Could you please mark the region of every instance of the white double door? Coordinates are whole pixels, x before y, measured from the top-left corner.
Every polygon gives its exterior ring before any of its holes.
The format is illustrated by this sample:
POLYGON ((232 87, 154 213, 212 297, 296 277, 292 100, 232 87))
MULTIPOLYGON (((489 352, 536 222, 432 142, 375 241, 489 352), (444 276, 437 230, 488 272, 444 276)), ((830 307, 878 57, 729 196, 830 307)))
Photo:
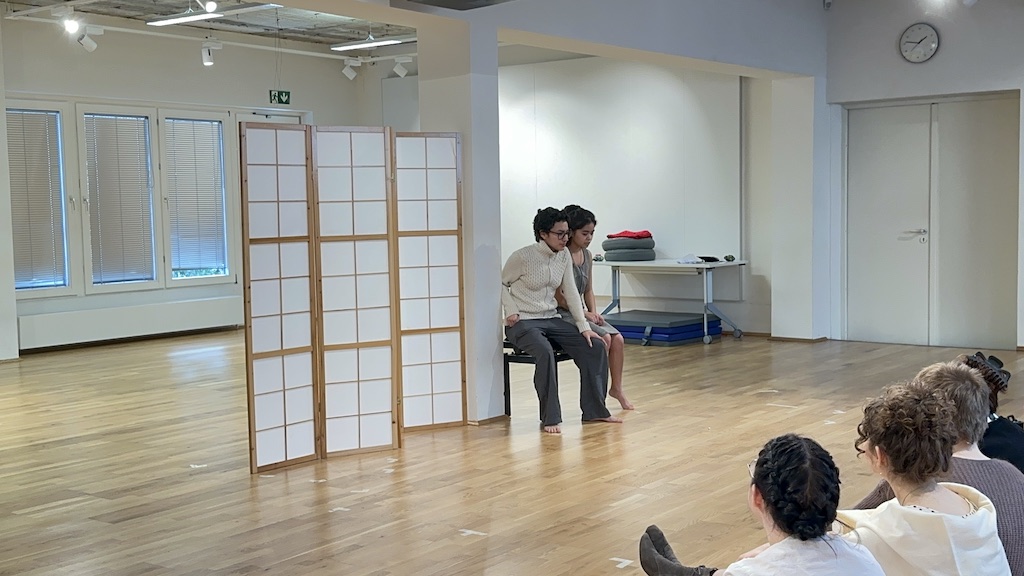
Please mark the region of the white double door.
POLYGON ((1014 349, 1016 345, 1019 134, 1019 99, 1015 97, 850 110, 848 119, 846 336, 849 340, 991 349, 1014 349))

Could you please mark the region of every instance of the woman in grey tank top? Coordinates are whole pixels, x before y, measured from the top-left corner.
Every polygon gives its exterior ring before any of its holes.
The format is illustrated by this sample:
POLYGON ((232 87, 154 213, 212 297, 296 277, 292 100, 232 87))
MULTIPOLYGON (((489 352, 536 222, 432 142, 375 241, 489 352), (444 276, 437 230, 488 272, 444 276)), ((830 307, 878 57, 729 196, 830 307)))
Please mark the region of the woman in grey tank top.
MULTIPOLYGON (((583 301, 585 314, 592 330, 604 339, 608 351, 611 381, 609 396, 617 399, 624 410, 631 410, 635 408, 624 394, 622 385, 624 357, 624 340, 619 331, 605 321, 598 312, 592 284, 592 255, 588 248, 593 238, 596 225, 596 219, 593 213, 576 205, 569 205, 564 208, 570 229, 570 238, 567 247, 571 255, 576 286, 583 301)), ((559 305, 559 311, 563 319, 573 323, 572 315, 567 309, 564 298, 560 292, 556 295, 559 305)))

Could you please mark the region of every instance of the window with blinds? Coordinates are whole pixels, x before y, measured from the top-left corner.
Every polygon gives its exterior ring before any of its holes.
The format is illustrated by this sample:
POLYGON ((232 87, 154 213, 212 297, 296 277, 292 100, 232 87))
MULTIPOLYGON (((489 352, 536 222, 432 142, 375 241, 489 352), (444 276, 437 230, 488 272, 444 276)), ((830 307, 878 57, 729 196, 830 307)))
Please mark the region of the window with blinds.
POLYGON ((61 118, 58 111, 8 109, 6 113, 9 156, 14 249, 15 286, 18 290, 63 287, 68 285, 67 241, 65 224, 64 185, 62 173, 61 118))
POLYGON ((88 212, 91 241, 92 284, 97 285, 152 281, 156 279, 155 244, 153 215, 152 172, 150 149, 150 119, 144 116, 97 114, 87 113, 84 117, 87 175, 85 208, 88 212))
POLYGON ((171 279, 180 279, 223 276, 228 274, 228 250, 225 202, 223 127, 220 121, 167 118, 162 127, 166 161, 164 168, 167 176, 167 200, 170 241, 171 279))

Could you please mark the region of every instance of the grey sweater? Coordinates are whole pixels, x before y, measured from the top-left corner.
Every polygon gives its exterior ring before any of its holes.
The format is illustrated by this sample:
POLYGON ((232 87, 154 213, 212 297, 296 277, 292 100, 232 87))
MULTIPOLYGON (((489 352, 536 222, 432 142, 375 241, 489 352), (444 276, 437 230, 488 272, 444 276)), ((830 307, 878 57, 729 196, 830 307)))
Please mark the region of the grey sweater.
MULTIPOLYGON (((996 510, 997 527, 1013 576, 1024 576, 1024 474, 1008 462, 1001 460, 975 460, 953 457, 948 475, 941 480, 968 485, 978 490, 991 500, 996 510)), ((853 508, 860 509, 873 509, 896 496, 886 481, 882 480, 877 487, 853 508)))

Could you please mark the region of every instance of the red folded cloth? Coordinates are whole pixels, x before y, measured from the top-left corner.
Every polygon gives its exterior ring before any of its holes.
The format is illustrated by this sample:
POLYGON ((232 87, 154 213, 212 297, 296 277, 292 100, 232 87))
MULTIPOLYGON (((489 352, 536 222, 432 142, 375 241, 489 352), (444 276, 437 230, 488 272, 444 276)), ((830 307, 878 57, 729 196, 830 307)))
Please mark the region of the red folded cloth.
POLYGON ((632 238, 637 239, 648 238, 652 238, 652 234, 647 230, 635 231, 625 230, 618 233, 608 235, 607 238, 632 238))

